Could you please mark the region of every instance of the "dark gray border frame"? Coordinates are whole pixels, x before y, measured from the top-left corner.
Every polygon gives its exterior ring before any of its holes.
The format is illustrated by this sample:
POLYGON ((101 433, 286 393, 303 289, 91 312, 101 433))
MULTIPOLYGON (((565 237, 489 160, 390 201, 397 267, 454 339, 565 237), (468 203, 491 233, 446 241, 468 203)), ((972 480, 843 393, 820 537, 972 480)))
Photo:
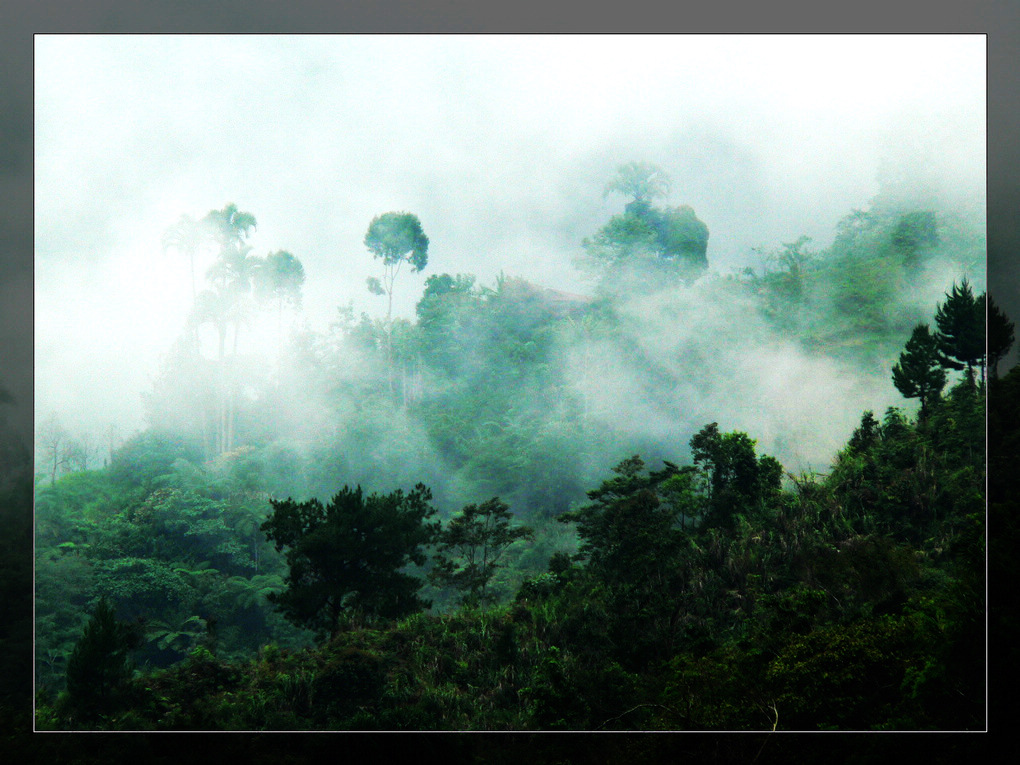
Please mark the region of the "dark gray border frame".
POLYGON ((587 0, 509 2, 485 0, 380 0, 354 3, 317 0, 176 0, 34 0, 7 4, 0 12, 0 204, 0 384, 15 397, 11 423, 27 442, 31 442, 33 402, 33 36, 38 33, 714 33, 979 33, 987 35, 988 87, 988 284, 997 302, 1012 317, 1020 320, 1020 65, 1020 4, 1003 0, 863 0, 831 6, 811 0, 780 0, 773 2, 720 0, 691 7, 662 0, 642 0, 627 3, 587 0))

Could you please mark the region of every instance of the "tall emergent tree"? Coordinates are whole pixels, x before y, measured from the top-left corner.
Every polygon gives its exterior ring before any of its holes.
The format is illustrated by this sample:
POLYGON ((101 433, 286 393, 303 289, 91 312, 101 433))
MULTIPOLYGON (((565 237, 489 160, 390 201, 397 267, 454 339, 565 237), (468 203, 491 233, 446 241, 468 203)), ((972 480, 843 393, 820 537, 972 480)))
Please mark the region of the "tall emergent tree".
POLYGON ((579 264, 615 281, 639 276, 639 283, 657 284, 677 275, 685 279, 696 277, 707 265, 708 228, 695 214, 691 207, 661 208, 652 205, 652 201, 667 194, 670 186, 668 175, 657 166, 647 163, 633 162, 620 167, 607 185, 606 194, 617 192, 630 197, 623 214, 614 216, 591 238, 583 242, 586 255, 579 264))
MULTIPOLYGON (((216 369, 217 379, 214 454, 220 454, 233 448, 239 382, 236 378, 236 364, 227 363, 226 346, 229 328, 233 328, 232 351, 236 363, 241 327, 250 321, 254 309, 252 293, 257 276, 263 264, 262 259, 252 255, 247 240, 252 230, 256 228, 256 219, 251 213, 240 211, 233 202, 218 210, 210 210, 199 223, 205 237, 219 249, 215 261, 206 274, 211 287, 197 294, 190 321, 193 327, 209 323, 216 328, 218 343, 216 369)), ((203 440, 209 429, 203 417, 203 440)))
POLYGON ((392 301, 394 282, 403 264, 407 262, 413 272, 421 272, 427 264, 429 241, 417 216, 406 212, 389 212, 374 218, 370 224, 363 243, 373 256, 382 260, 384 268, 384 277, 381 285, 388 298, 387 321, 392 319, 392 301))
POLYGON ((524 526, 510 527, 512 515, 508 506, 496 496, 480 505, 468 505, 439 532, 437 538, 439 555, 434 556, 435 565, 430 574, 431 579, 441 585, 452 585, 463 592, 462 602, 473 606, 484 605, 493 599, 486 589, 504 552, 516 541, 534 538, 533 529, 524 526), (446 557, 452 553, 454 557, 446 557))
POLYGON ((207 237, 208 230, 203 223, 195 220, 187 214, 183 214, 179 220, 165 231, 162 238, 164 252, 173 249, 177 250, 180 254, 187 255, 189 259, 191 275, 192 295, 194 301, 197 295, 194 260, 198 251, 207 237))
POLYGON ((203 219, 202 223, 208 226, 215 241, 224 247, 243 244, 252 230, 257 227, 257 221, 251 213, 240 211, 235 203, 229 203, 220 210, 210 210, 203 219))
POLYGON ((363 243, 374 257, 382 260, 384 268, 383 280, 368 278, 368 289, 375 294, 386 294, 388 299, 386 320, 387 360, 390 392, 393 392, 392 306, 394 283, 403 264, 407 263, 413 272, 421 272, 427 264, 429 241, 417 216, 407 212, 389 212, 376 217, 371 221, 363 243))
POLYGON ((919 398, 921 406, 920 414, 922 418, 927 415, 931 404, 938 399, 947 381, 947 373, 943 367, 944 359, 940 352, 937 337, 932 335, 927 324, 919 324, 914 329, 911 336, 892 371, 893 382, 898 390, 907 398, 919 398))
POLYGON ((938 330, 935 336, 939 351, 943 356, 942 365, 957 370, 967 369, 967 379, 973 380, 973 368, 975 364, 981 365, 981 380, 984 381, 985 323, 985 296, 975 296, 968 281, 964 279, 959 287, 954 283, 944 302, 938 306, 936 313, 936 323, 938 330))
POLYGON ((345 613, 362 617, 399 618, 429 606, 417 595, 424 582, 404 570, 411 563, 423 565, 427 558, 423 547, 432 541, 437 525, 428 521, 435 511, 430 505, 431 491, 419 483, 411 492, 363 496, 361 488, 344 487, 326 507, 315 499, 305 502, 272 500, 273 512, 261 528, 279 552, 284 551, 289 570, 285 580, 287 590, 268 596, 290 622, 314 630, 320 638, 337 634, 345 613))
POLYGON ((281 348, 283 332, 282 327, 283 305, 288 303, 295 307, 299 307, 301 303, 301 288, 305 281, 305 273, 301 261, 288 251, 281 250, 267 254, 256 275, 256 290, 261 296, 275 299, 277 303, 277 364, 282 354, 281 348))
POLYGON ((632 197, 633 202, 646 205, 651 203, 654 199, 667 196, 670 189, 670 180, 667 174, 660 168, 654 164, 643 162, 630 162, 618 167, 616 173, 606 186, 605 195, 616 192, 632 197))

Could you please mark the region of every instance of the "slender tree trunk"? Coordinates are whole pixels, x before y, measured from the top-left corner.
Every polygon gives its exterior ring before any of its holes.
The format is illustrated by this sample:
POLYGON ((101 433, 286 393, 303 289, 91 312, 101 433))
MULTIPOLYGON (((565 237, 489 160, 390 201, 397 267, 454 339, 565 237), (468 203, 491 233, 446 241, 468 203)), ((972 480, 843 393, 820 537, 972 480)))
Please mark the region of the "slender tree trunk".
POLYGON ((278 320, 277 343, 277 386, 280 387, 282 374, 282 311, 283 299, 281 295, 278 304, 278 320))
POLYGON ((389 390, 391 401, 394 397, 393 362, 392 335, 392 283, 388 292, 388 306, 386 326, 386 361, 389 390))
POLYGON ((227 393, 225 363, 226 324, 221 321, 218 325, 219 341, 219 353, 217 375, 217 435, 216 446, 217 456, 225 451, 225 444, 226 422, 225 416, 226 410, 226 397, 227 393))
POLYGON ((395 265, 387 267, 384 276, 385 284, 388 300, 386 326, 386 348, 388 383, 391 401, 395 398, 394 387, 392 333, 393 324, 392 319, 392 303, 394 283, 402 261, 398 261, 395 265))
POLYGON ((225 451, 232 450, 234 443, 234 432, 236 404, 236 391, 233 382, 228 390, 227 407, 227 429, 225 443, 225 451))

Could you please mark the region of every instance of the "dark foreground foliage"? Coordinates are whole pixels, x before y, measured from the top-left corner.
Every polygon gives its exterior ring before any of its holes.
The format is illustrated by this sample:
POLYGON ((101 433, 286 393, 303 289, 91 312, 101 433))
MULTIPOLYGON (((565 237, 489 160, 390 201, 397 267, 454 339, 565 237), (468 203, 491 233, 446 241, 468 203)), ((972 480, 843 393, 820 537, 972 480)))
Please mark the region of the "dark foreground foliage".
MULTIPOLYGON (((951 227, 927 213, 861 215, 848 220, 826 258, 815 258, 800 239, 777 256, 778 269, 708 286, 716 298, 750 295, 767 322, 808 350, 826 348, 862 367, 874 363, 921 411, 867 412, 826 475, 790 475, 747 434, 710 423, 677 443, 627 441, 604 419, 606 402, 598 396, 607 348, 638 370, 652 392, 679 381, 635 340, 626 257, 643 292, 681 290, 701 273, 704 250, 680 249, 681 229, 702 232, 703 223, 650 206, 655 177, 645 173, 618 225, 607 226, 588 255, 613 255, 594 300, 503 277, 489 290, 463 274, 429 276, 414 323, 344 315, 331 336, 294 335, 277 379, 247 379, 257 395, 219 402, 187 371, 196 358, 184 341, 149 400, 153 424, 181 403, 195 415, 190 434, 155 427, 123 444, 103 469, 59 473, 56 463, 36 484, 36 726, 42 730, 362 731, 355 748, 388 759, 410 745, 421 755, 502 762, 600 762, 697 759, 709 762, 955 760, 962 745, 943 737, 793 737, 786 731, 969 731, 985 729, 985 361, 972 342, 980 316, 966 282, 945 295, 967 310, 930 313, 895 303, 896 292, 918 281, 951 227), (311 426, 290 410, 288 386, 301 381, 315 390, 304 406, 328 413, 311 426), (561 355, 578 338, 581 392, 566 381, 561 355), (488 731, 486 736, 417 736, 392 745, 385 731, 488 731), (930 343, 907 340, 925 319, 930 343), (582 737, 569 731, 624 733, 582 737), (639 736, 649 730, 691 734, 639 736)), ((1007 553, 1015 541, 1020 379, 1015 371, 988 384, 993 586, 1015 590, 1007 553)), ((97 733, 81 748, 44 736, 30 758, 58 761, 178 761, 186 752, 159 735, 112 737, 97 733)), ((231 759, 302 762, 336 750, 332 737, 229 736, 231 759)), ((700 385, 716 337, 675 347, 700 385)), ((30 652, 30 635, 3 622, 3 647, 30 652)), ((1015 635, 1015 617, 1000 611, 991 625, 1015 635)), ((6 566, 27 583, 31 566, 6 566)), ((988 348, 993 364, 1009 343, 988 348)), ((29 480, 15 493, 31 503, 29 480)), ((11 539, 32 537, 27 523, 11 539)))
MULTIPOLYGON (((468 605, 445 614, 418 613, 397 621, 336 616, 332 637, 314 648, 263 646, 256 658, 238 662, 199 645, 180 664, 138 675, 119 691, 120 708, 95 708, 93 727, 118 730, 604 730, 979 730, 985 728, 983 544, 983 396, 965 379, 920 422, 891 409, 879 422, 869 412, 828 476, 781 489, 774 459, 755 454, 753 440, 709 425, 692 439, 695 465, 648 471, 639 456, 624 461, 601 487, 589 492, 590 503, 561 518, 577 526, 581 544, 577 555, 554 554, 546 572, 524 581, 511 603, 484 608, 468 605)), ((63 727, 64 706, 41 704, 37 714, 40 727, 63 727)), ((92 643, 87 630, 76 651, 92 643)))

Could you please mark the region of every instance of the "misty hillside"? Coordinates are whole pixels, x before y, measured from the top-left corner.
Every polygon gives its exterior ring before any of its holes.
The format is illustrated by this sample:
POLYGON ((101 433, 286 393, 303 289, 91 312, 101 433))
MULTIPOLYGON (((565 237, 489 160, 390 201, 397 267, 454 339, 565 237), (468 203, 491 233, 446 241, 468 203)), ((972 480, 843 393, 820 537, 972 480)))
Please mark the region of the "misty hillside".
POLYGON ((1013 325, 987 293, 984 179, 984 42, 982 36, 571 36, 107 37, 36 37, 36 423, 33 486, 35 506, 35 723, 42 730, 978 730, 984 725, 985 394, 1012 389, 1015 373, 999 367, 1013 346, 1013 325))
MULTIPOLYGON (((803 238, 766 257, 762 267, 724 276, 711 270, 709 228, 691 211, 640 198, 658 168, 634 162, 615 177, 644 179, 622 210, 584 242, 592 293, 578 294, 505 275, 486 286, 467 274, 430 274, 411 320, 340 311, 327 332, 316 332, 300 321, 301 289, 313 277, 287 250, 256 254, 256 217, 232 205, 170 225, 163 240, 175 249, 211 245, 219 254, 195 294, 193 311, 144 399, 149 426, 100 457, 51 418, 37 442, 37 674, 44 726, 232 728, 751 728, 777 724, 779 703, 790 727, 932 727, 979 724, 974 679, 964 674, 880 699, 855 686, 860 701, 819 708, 795 677, 826 657, 816 651, 833 639, 872 663, 870 644, 901 646, 872 669, 896 685, 925 678, 935 638, 913 616, 948 598, 961 611, 944 626, 965 643, 979 637, 958 618, 972 618, 983 488, 982 393, 989 369, 1009 345, 973 349, 966 337, 985 338, 983 301, 967 278, 982 259, 981 237, 944 212, 872 207, 847 216, 832 247, 814 253, 803 238), (75 684, 90 634, 110 629, 145 681, 103 679, 111 696, 75 684), (760 711, 732 709, 722 699, 680 708, 678 698, 722 671, 757 677, 778 695, 760 711), (262 713, 238 701, 282 672, 308 678, 262 713), (941 713, 927 707, 948 682, 972 701, 941 713), (940 344, 921 360, 917 328, 932 325, 940 344), (881 419, 847 409, 864 396, 886 411, 881 419), (649 694, 661 699, 658 713, 623 713, 649 694), (496 636, 495 655, 476 655, 478 631, 496 636), (476 699, 472 675, 506 692, 476 699), (182 687, 219 711, 174 699, 182 687), (423 651, 419 659, 398 658, 407 639, 423 651), (195 672, 214 674, 215 686, 192 687, 195 672), (797 636, 783 649, 776 634, 797 636)), ((416 215, 388 212, 370 221, 364 243, 383 276, 366 283, 382 297, 393 295, 401 269, 426 270, 430 241, 416 215)))

